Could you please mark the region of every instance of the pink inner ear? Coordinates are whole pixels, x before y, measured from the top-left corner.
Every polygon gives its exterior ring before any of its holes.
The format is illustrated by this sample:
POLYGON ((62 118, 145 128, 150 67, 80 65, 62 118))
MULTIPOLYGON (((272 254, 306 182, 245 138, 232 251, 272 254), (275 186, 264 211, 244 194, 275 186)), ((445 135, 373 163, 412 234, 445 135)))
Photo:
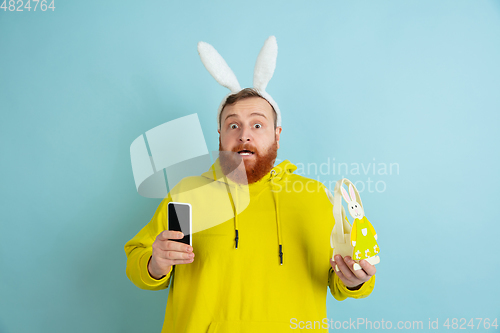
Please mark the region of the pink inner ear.
POLYGON ((349 184, 349 192, 351 196, 352 200, 352 201, 356 201, 356 198, 353 186, 352 184, 349 184))
POLYGON ((344 188, 345 187, 341 187, 342 196, 343 196, 345 201, 348 202, 350 202, 351 201, 347 192, 344 188))

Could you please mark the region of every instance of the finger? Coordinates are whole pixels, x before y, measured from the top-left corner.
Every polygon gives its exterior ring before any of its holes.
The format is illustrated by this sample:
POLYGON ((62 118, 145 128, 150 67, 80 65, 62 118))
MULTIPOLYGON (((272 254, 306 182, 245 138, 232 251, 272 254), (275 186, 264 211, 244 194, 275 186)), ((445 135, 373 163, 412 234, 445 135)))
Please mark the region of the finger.
POLYGON ((366 273, 368 277, 370 277, 376 274, 376 267, 365 260, 361 260, 360 263, 360 265, 362 268, 366 273))
POLYGON ((342 273, 347 279, 351 280, 356 279, 356 277, 348 266, 346 262, 344 261, 348 261, 349 257, 347 256, 344 258, 343 259, 340 255, 341 260, 338 260, 336 257, 336 262, 338 267, 342 273))
POLYGON ((160 241, 153 243, 153 248, 156 248, 165 251, 169 251, 188 252, 188 253, 193 251, 193 250, 192 246, 176 241, 169 240, 165 241, 160 241))
POLYGON ((172 260, 160 258, 155 261, 157 262, 156 266, 163 267, 172 266, 180 264, 184 264, 191 263, 194 261, 194 258, 188 259, 172 259, 172 260))
POLYGON ((347 278, 346 278, 342 272, 342 271, 338 270, 340 271, 336 271, 336 273, 337 275, 344 285, 348 286, 352 286, 361 284, 362 282, 363 281, 359 281, 355 280, 354 281, 347 278))
POLYGON ((194 258, 190 258, 192 259, 178 259, 172 260, 172 264, 171 265, 188 264, 193 262, 194 260, 194 258))
POLYGON ((351 281, 347 280, 349 279, 346 279, 342 272, 340 270, 338 271, 334 269, 335 272, 341 281, 345 284, 351 283, 351 281))
POLYGON ((194 258, 195 254, 191 252, 191 253, 182 252, 174 251, 163 251, 159 251, 152 254, 155 255, 159 258, 171 260, 180 259, 189 259, 194 258))
POLYGON ((333 261, 331 257, 330 260, 330 264, 332 268, 335 268, 336 263, 335 263, 334 259, 333 261))
POLYGON ((164 231, 160 233, 157 237, 157 239, 161 240, 176 239, 182 239, 184 236, 182 232, 178 231, 168 230, 164 230, 164 231))
MULTIPOLYGON (((355 279, 350 279, 345 276, 342 271, 338 268, 340 266, 336 265, 337 267, 334 268, 336 274, 343 283, 343 284, 347 286, 356 285, 360 284, 362 282, 359 282, 355 279)), ((341 259, 337 261, 342 261, 342 259, 341 259)))
POLYGON ((349 268, 356 278, 363 281, 367 281, 369 278, 364 270, 362 269, 355 270, 354 267, 355 261, 348 257, 346 257, 345 260, 346 263, 349 268))
POLYGON ((334 260, 330 259, 330 264, 333 270, 336 272, 339 270, 338 266, 334 260))

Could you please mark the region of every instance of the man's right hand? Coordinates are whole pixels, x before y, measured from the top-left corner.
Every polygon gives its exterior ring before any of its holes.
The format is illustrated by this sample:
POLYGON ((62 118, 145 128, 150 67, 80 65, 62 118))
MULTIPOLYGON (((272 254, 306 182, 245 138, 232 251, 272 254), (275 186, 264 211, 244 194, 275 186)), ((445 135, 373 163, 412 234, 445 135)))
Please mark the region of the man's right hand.
POLYGON ((192 263, 194 259, 193 247, 180 242, 170 240, 173 239, 182 239, 184 236, 182 232, 176 231, 165 230, 158 235, 152 245, 153 250, 151 258, 148 265, 148 270, 151 276, 155 279, 160 279, 166 275, 169 272, 172 265, 192 263))

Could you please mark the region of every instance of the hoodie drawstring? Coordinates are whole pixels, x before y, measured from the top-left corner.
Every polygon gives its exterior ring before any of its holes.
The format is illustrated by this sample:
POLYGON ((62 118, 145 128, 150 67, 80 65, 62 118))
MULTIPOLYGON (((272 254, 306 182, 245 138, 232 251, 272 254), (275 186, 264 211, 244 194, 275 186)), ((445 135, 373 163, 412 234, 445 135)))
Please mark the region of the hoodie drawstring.
MULTIPOLYGON (((273 168, 271 171, 271 176, 270 180, 274 199, 276 215, 277 234, 278 244, 278 253, 280 260, 280 265, 283 265, 283 258, 284 256, 281 232, 279 213, 279 204, 278 199, 279 197, 277 193, 274 189, 274 185, 273 180, 277 173, 273 168)), ((226 179, 225 183, 233 211, 234 215, 235 244, 235 249, 238 249, 239 236, 238 227, 238 217, 236 203, 233 199, 233 197, 231 193, 230 188, 226 179)), ((235 186, 236 200, 237 198, 237 190, 235 186)))
POLYGON ((283 248, 281 234, 280 221, 279 214, 279 210, 278 197, 277 193, 274 189, 274 184, 273 180, 275 175, 276 175, 275 169, 271 170, 271 185, 275 204, 276 218, 277 229, 278 235, 277 234, 278 240, 278 252, 280 259, 280 265, 284 264, 283 263, 283 255, 284 257, 283 248))
MULTIPOLYGON (((236 204, 233 199, 229 185, 228 185, 226 177, 224 176, 225 180, 226 178, 225 184, 229 197, 233 211, 234 218, 235 242, 235 249, 238 249, 239 234, 238 233, 238 223, 237 219, 238 217, 236 204)), ((235 186, 235 191, 236 197, 237 199, 237 189, 235 186)))
MULTIPOLYGON (((231 195, 232 206, 233 204, 234 218, 235 237, 235 249, 238 249, 239 234, 238 233, 238 217, 236 203, 235 204, 232 200, 232 196, 231 195)), ((236 202, 237 200, 237 189, 235 186, 236 202)))

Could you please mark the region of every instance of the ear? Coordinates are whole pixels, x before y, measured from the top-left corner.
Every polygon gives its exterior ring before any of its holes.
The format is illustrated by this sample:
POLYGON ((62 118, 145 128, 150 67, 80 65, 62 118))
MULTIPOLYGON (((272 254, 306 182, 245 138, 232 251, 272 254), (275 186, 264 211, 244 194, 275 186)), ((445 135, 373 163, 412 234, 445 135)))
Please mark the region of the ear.
POLYGON ((342 195, 345 201, 348 203, 351 201, 347 192, 342 185, 341 188, 342 195))
POLYGON ((277 147, 279 150, 279 144, 280 136, 282 129, 282 127, 281 126, 277 126, 276 129, 275 135, 277 143, 277 147))
POLYGON ((356 197, 353 186, 352 184, 349 184, 349 192, 352 199, 351 201, 356 201, 356 197))
POLYGON ((213 46, 207 43, 200 41, 198 44, 198 52, 200 56, 202 62, 211 75, 215 78, 217 82, 223 86, 228 88, 233 93, 237 92, 241 90, 241 88, 235 75, 222 57, 215 49, 213 46))
POLYGON ((277 50, 277 44, 275 36, 270 36, 265 42, 258 56, 254 70, 253 87, 259 90, 264 91, 268 83, 272 77, 276 66, 277 50))

